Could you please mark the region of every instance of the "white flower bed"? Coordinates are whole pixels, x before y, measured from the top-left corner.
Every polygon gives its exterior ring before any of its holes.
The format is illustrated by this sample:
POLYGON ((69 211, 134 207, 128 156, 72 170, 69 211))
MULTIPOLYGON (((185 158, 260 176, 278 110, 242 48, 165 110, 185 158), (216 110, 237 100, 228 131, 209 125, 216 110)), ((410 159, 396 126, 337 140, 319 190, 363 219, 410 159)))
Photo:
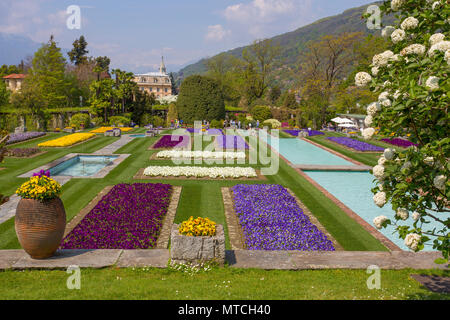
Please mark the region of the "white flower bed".
POLYGON ((149 166, 144 171, 144 175, 149 176, 159 176, 166 177, 170 176, 177 177, 181 176, 203 178, 203 177, 216 178, 237 178, 244 177, 248 178, 257 177, 255 169, 248 167, 203 167, 181 166, 176 167, 166 166, 149 166))
POLYGON ((245 152, 223 152, 201 151, 187 151, 169 150, 161 151, 157 153, 156 157, 161 158, 169 158, 169 159, 173 158, 177 159, 178 158, 189 159, 193 158, 212 159, 245 159, 246 157, 245 152))

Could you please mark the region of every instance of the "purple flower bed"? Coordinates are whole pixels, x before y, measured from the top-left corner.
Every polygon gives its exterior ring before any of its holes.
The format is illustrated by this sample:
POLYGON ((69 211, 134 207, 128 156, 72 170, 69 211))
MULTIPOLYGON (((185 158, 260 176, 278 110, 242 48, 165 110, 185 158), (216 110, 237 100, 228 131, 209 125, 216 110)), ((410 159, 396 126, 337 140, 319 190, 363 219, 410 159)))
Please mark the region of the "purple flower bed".
POLYGON ((200 131, 200 129, 188 128, 186 129, 188 133, 199 133, 200 131))
POLYGON ((286 189, 279 185, 237 185, 231 188, 234 198, 234 206, 243 230, 246 245, 249 250, 291 250, 314 251, 334 251, 335 249, 332 243, 316 226, 311 223, 309 219, 298 205, 294 197, 292 197, 286 189))
POLYGON ((6 152, 6 156, 9 157, 16 157, 21 158, 26 157, 30 157, 40 152, 41 150, 38 148, 16 148, 12 149, 7 149, 6 152))
POLYGON ((410 141, 398 138, 395 138, 391 139, 382 139, 381 141, 397 146, 401 147, 406 148, 413 146, 418 146, 418 145, 411 142, 410 141))
POLYGON ((61 249, 150 249, 155 247, 170 201, 173 186, 164 184, 151 184, 137 183, 135 184, 120 184, 115 186, 67 236, 63 239, 61 249))
POLYGON ((182 148, 188 146, 190 137, 185 135, 181 136, 173 135, 164 135, 166 136, 162 136, 160 140, 155 144, 153 148, 155 149, 166 148, 175 148, 173 147, 182 148))
POLYGON ((367 151, 380 152, 384 151, 384 148, 377 146, 364 142, 359 141, 351 138, 345 137, 328 137, 327 139, 334 142, 348 147, 353 149, 357 151, 367 151))
POLYGON ((304 129, 302 130, 282 130, 286 133, 290 134, 290 135, 298 137, 299 133, 303 131, 303 132, 307 132, 309 136, 325 135, 321 132, 316 130, 308 130, 304 129))
POLYGON ((24 133, 16 133, 10 134, 10 137, 7 143, 7 145, 16 143, 32 139, 43 136, 47 133, 43 132, 26 132, 24 133))
POLYGON ((224 136, 220 136, 216 137, 216 141, 218 146, 223 149, 231 149, 242 150, 249 149, 249 146, 241 136, 223 135, 224 136))
POLYGON ((208 129, 207 132, 208 135, 223 135, 223 133, 221 129, 208 129))

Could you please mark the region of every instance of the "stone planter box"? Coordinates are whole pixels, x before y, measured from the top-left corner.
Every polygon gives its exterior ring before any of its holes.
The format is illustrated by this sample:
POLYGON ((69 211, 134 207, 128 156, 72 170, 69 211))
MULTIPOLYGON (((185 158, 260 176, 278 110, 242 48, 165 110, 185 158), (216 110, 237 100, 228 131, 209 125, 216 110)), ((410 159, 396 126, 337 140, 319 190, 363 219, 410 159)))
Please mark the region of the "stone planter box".
POLYGON ((193 263, 197 263, 209 261, 223 265, 225 261, 225 239, 224 230, 222 225, 216 225, 216 236, 212 237, 191 237, 180 235, 178 229, 180 225, 174 224, 171 231, 171 241, 170 256, 173 263, 184 263, 188 262, 193 263))

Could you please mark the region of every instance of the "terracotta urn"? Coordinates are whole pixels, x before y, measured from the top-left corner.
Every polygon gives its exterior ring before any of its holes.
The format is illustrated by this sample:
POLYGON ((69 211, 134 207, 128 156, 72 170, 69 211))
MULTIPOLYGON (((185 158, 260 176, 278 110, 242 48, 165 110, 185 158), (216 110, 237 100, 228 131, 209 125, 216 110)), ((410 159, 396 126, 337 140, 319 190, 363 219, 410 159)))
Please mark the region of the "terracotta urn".
POLYGON ((53 256, 60 245, 64 235, 66 224, 66 215, 63 203, 59 197, 50 200, 42 201, 31 199, 21 199, 17 206, 15 220, 15 229, 19 242, 24 250, 34 259, 44 259, 53 256))

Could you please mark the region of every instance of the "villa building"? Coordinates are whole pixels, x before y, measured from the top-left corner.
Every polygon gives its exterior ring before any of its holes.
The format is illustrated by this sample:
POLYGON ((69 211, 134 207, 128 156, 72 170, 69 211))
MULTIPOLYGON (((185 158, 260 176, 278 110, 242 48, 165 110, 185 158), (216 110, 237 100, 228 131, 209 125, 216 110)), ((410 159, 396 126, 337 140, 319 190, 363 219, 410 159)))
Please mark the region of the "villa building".
POLYGON ((139 89, 142 91, 146 91, 150 94, 154 94, 156 98, 159 98, 172 95, 172 84, 169 76, 167 73, 163 57, 160 66, 159 72, 152 72, 144 74, 134 74, 134 80, 137 84, 139 89))
POLYGON ((4 79, 4 80, 8 89, 14 92, 20 90, 22 86, 23 80, 25 79, 26 75, 24 74, 11 74, 2 78, 4 79))

